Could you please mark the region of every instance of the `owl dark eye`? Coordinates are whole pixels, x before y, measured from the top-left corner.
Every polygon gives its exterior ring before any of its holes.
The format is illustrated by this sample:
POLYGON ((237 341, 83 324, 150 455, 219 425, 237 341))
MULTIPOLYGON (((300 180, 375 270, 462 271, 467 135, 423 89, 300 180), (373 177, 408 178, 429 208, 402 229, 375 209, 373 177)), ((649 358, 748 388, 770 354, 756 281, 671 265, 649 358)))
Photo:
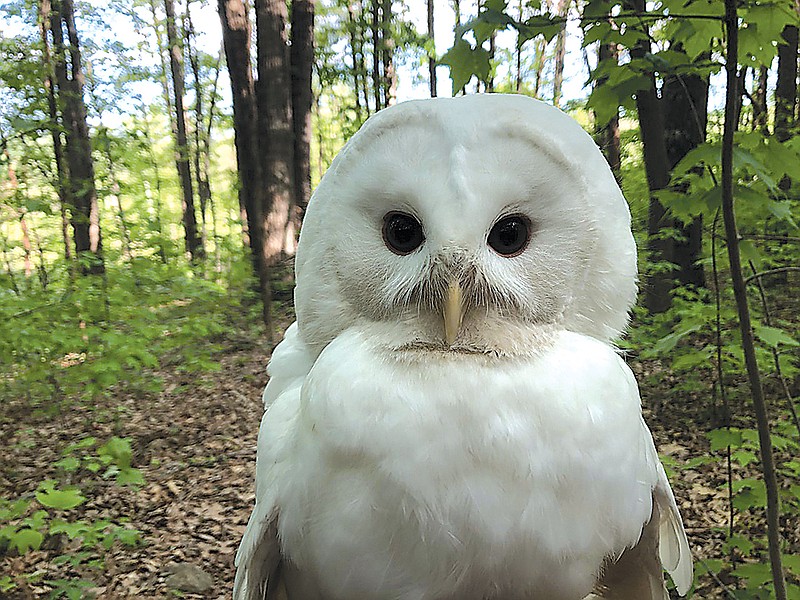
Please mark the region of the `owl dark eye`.
POLYGON ((386 245, 393 253, 400 255, 405 255, 410 253, 417 249, 424 241, 424 236, 422 226, 418 220, 412 216, 408 214, 400 212, 391 212, 384 215, 383 234, 383 238, 386 245))
POLYGON ((510 258, 519 255, 527 246, 530 239, 531 231, 531 225, 530 221, 527 217, 520 215, 512 215, 500 219, 492 228, 488 236, 487 243, 496 252, 502 256, 510 258))

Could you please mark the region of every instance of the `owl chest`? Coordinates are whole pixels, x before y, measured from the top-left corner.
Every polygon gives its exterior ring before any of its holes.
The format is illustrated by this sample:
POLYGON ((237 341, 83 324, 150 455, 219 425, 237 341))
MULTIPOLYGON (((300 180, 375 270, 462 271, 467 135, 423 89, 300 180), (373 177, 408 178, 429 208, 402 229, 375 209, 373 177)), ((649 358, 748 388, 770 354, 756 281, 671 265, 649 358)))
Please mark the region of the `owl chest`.
POLYGON ((482 597, 493 594, 486 586, 528 589, 585 589, 605 556, 636 539, 638 531, 624 531, 625 507, 649 494, 637 480, 637 466, 629 448, 636 445, 637 424, 590 402, 564 402, 526 384, 513 373, 486 370, 481 373, 402 373, 392 378, 370 377, 343 384, 335 378, 312 379, 303 393, 303 435, 299 437, 295 477, 302 482, 287 490, 280 527, 287 553, 329 585, 339 586, 332 597, 370 597, 383 587, 422 586, 419 598, 444 598, 444 591, 429 596, 430 590, 459 590, 459 598, 482 597))

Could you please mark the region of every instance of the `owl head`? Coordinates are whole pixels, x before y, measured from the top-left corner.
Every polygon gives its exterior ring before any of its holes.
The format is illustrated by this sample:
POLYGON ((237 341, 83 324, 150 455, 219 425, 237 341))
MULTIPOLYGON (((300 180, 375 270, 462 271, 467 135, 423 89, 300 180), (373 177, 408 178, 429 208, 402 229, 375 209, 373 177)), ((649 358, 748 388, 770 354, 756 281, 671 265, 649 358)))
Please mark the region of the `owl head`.
POLYGON ((607 164, 591 137, 572 119, 554 107, 521 95, 477 95, 405 102, 374 114, 337 156, 309 202, 297 250, 295 302, 300 335, 317 352, 348 327, 359 326, 386 332, 397 346, 503 354, 529 352, 541 333, 563 328, 609 342, 623 332, 636 294, 636 247, 631 233, 629 208, 607 164))

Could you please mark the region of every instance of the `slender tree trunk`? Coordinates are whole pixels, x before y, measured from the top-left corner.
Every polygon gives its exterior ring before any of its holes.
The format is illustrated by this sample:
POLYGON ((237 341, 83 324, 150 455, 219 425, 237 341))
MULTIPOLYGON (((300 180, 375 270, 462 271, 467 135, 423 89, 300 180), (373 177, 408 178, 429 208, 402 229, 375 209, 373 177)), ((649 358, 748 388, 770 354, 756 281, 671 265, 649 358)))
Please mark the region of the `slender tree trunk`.
POLYGON ((33 271, 33 266, 31 258, 32 249, 29 231, 25 216, 26 216, 25 212, 20 212, 19 219, 24 255, 24 271, 26 278, 31 276, 33 271))
POLYGON ((157 0, 149 0, 149 4, 153 21, 153 30, 156 41, 156 46, 158 53, 160 69, 159 74, 159 81, 161 85, 164 103, 169 120, 173 138, 177 139, 177 122, 172 118, 173 110, 170 90, 169 69, 167 65, 167 56, 168 52, 159 26, 159 22, 157 6, 157 0))
POLYGON ((294 0, 292 4, 292 20, 291 27, 292 43, 290 49, 294 154, 294 205, 291 218, 293 229, 290 233, 292 240, 299 229, 303 213, 311 195, 311 179, 310 146, 312 131, 311 113, 312 103, 312 70, 314 58, 314 22, 315 0, 294 0))
MULTIPOLYGON (((553 104, 558 107, 561 102, 566 51, 566 24, 564 21, 556 39, 553 90, 553 104)), ((570 0, 558 0, 556 11, 558 17, 565 17, 570 8, 570 0)))
MULTIPOLYGON (((519 30, 516 37, 515 54, 515 68, 514 87, 516 93, 520 93, 522 82, 522 49, 523 41, 521 32, 519 30)), ((517 17, 519 22, 523 22, 524 12, 524 7, 523 0, 519 0, 518 5, 518 13, 517 17)))
POLYGON ((39 29, 42 42, 43 62, 46 74, 44 84, 47 92, 48 104, 49 127, 51 135, 56 171, 55 187, 58 195, 61 215, 61 229, 65 258, 69 263, 72 259, 72 252, 69 227, 68 205, 72 204, 69 198, 68 177, 63 152, 61 133, 62 126, 59 119, 55 89, 53 66, 50 51, 48 32, 51 26, 51 8, 49 0, 39 0, 39 29))
POLYGON ((436 55, 435 44, 434 0, 427 0, 427 33, 429 42, 431 47, 428 55, 429 83, 430 97, 437 97, 436 55))
POLYGON ((132 259, 132 243, 129 228, 126 219, 121 197, 121 187, 117 176, 115 162, 111 150, 111 144, 107 130, 101 129, 100 135, 102 148, 108 162, 109 177, 111 185, 111 191, 117 202, 117 209, 121 232, 122 233, 123 255, 130 263, 132 259))
POLYGON ((763 134, 768 135, 768 117, 767 96, 768 76, 769 70, 766 66, 761 66, 758 71, 758 75, 754 91, 752 95, 753 101, 753 130, 761 131, 763 134))
POLYGON ((396 45, 394 37, 391 30, 391 26, 393 17, 393 4, 392 0, 382 0, 381 11, 381 52, 383 79, 384 101, 384 108, 396 103, 397 76, 395 66, 395 57, 396 45))
MULTIPOLYGON (((704 142, 706 138, 708 91, 709 83, 707 78, 691 75, 667 76, 662 87, 662 106, 664 107, 665 137, 668 165, 670 172, 687 153, 704 142)), ((676 222, 683 239, 674 241, 674 260, 678 267, 676 274, 681 284, 700 287, 705 285, 704 267, 699 263, 702 253, 702 218, 698 217, 686 226, 676 222)), ((673 44, 673 49, 677 52, 683 52, 679 44, 673 44)))
POLYGON ((314 110, 316 117, 317 126, 316 128, 317 136, 318 154, 317 158, 318 162, 317 169, 318 180, 321 180, 325 172, 326 157, 325 148, 325 135, 323 129, 323 123, 320 111, 319 97, 314 97, 314 110))
MULTIPOLYGON (((77 257, 84 257, 82 271, 86 274, 100 274, 104 272, 98 201, 94 177, 94 167, 83 93, 84 83, 81 54, 75 21, 72 0, 58 0, 52 7, 53 14, 50 21, 55 57, 54 67, 58 89, 58 99, 66 133, 66 155, 69 177, 72 223, 77 257), (62 27, 66 28, 68 48, 65 43, 62 27), (69 55, 69 74, 67 68, 67 51, 69 55)), ((42 0, 44 6, 48 0, 42 0)))
POLYGON ((775 113, 774 132, 777 139, 782 142, 789 139, 794 121, 795 106, 797 101, 798 49, 798 26, 789 25, 784 28, 778 49, 778 76, 775 94, 775 113))
MULTIPOLYGON (((533 98, 540 98, 543 84, 544 70, 546 62, 547 52, 547 43, 543 37, 539 37, 535 42, 535 66, 533 90, 533 98)), ((542 0, 541 5, 541 14, 546 14, 550 11, 551 0, 542 0)))
POLYGON ((370 115, 369 98, 369 83, 368 70, 366 65, 365 44, 365 34, 366 30, 363 0, 356 0, 357 10, 357 17, 356 38, 358 45, 357 49, 359 74, 362 86, 362 96, 364 101, 364 105, 367 115, 370 115))
MULTIPOLYGON (((358 26, 355 15, 354 5, 351 1, 347 3, 348 21, 347 29, 350 43, 349 45, 352 63, 352 71, 354 95, 354 104, 357 122, 362 123, 361 86, 361 79, 360 60, 363 61, 363 54, 359 60, 359 45, 357 44, 358 26)), ((365 92, 364 100, 368 106, 368 100, 365 92)))
MULTIPOLYGON (((663 189, 668 185, 670 178, 666 146, 663 109, 655 87, 655 79, 652 74, 648 79, 648 87, 637 92, 636 101, 639 123, 642 141, 646 175, 651 196, 648 214, 648 247, 655 261, 674 262, 674 244, 671 237, 661 235, 663 230, 674 225, 662 204, 652 195, 655 191, 663 189)), ((673 285, 673 277, 670 271, 660 270, 650 275, 645 292, 645 305, 652 314, 666 311, 671 305, 671 292, 673 285)), ((642 40, 630 51, 633 58, 642 58, 651 50, 649 40, 642 40)), ((627 5, 637 12, 645 12, 644 0, 631 0, 627 5)))
MULTIPOLYGON (((452 0, 452 4, 454 12, 455 27, 458 28, 461 26, 461 7, 460 0, 452 0)), ((458 92, 463 96, 466 92, 466 85, 458 92)))
POLYGON ((201 245, 205 248, 207 244, 207 235, 206 218, 207 206, 210 193, 208 182, 204 180, 202 165, 203 143, 203 133, 205 129, 205 119, 203 110, 203 98, 202 79, 198 57, 194 43, 195 39, 195 32, 190 10, 190 0, 186 0, 184 19, 184 27, 186 42, 186 51, 192 73, 195 96, 194 114, 195 118, 194 128, 194 143, 191 152, 200 205, 201 225, 200 237, 201 245))
MULTIPOLYGON (((155 177, 156 189, 156 194, 154 199, 152 195, 149 182, 146 178, 144 182, 145 188, 145 196, 152 208, 151 214, 154 218, 158 237, 158 254, 163 264, 167 264, 167 259, 161 215, 162 215, 162 189, 159 165, 155 155, 151 144, 145 143, 144 145, 155 177)), ((147 108, 143 106, 143 118, 145 138, 147 141, 151 139, 149 120, 147 112, 147 108)))
MULTIPOLYGON (((494 61, 496 53, 496 32, 493 32, 490 37, 489 42, 489 55, 490 63, 491 65, 494 61)), ((486 84, 486 91, 491 94, 494 90, 494 76, 493 69, 490 69, 489 75, 486 84)))
POLYGON ((259 134, 256 109, 255 86, 251 61, 251 25, 249 17, 249 6, 246 0, 218 0, 218 8, 223 30, 223 42, 232 90, 235 142, 238 167, 240 210, 243 214, 242 227, 246 230, 253 257, 255 273, 260 276, 263 271, 262 262, 262 208, 266 202, 265 197, 266 191, 259 156, 259 134))
MULTIPOLYGON (((597 116, 595 115, 598 143, 612 170, 617 180, 620 181, 621 158, 620 140, 619 117, 617 113, 607 124, 597 123, 597 116)), ((616 44, 600 44, 598 50, 598 61, 618 61, 618 50, 616 44)), ((599 86, 604 84, 606 80, 598 80, 595 85, 599 86)))
POLYGON ((167 36, 170 52, 170 68, 172 76, 175 109, 176 137, 176 166, 181 184, 183 221, 185 236, 185 246, 193 261, 204 257, 204 248, 198 234, 194 203, 194 196, 191 172, 189 160, 189 154, 184 103, 184 80, 182 51, 178 39, 173 0, 163 0, 166 14, 167 36))
POLYGON ((382 44, 380 36, 380 0, 371 0, 371 28, 373 52, 372 69, 372 74, 373 90, 375 106, 375 112, 379 111, 383 106, 381 91, 383 80, 380 69, 381 64, 382 44))
POLYGON ((735 0, 725 0, 725 28, 727 36, 727 51, 726 62, 727 84, 722 152, 722 208, 733 289, 738 311, 743 350, 757 424, 763 473, 767 499, 766 509, 768 546, 774 590, 776 600, 787 600, 786 586, 782 567, 780 531, 780 499, 773 456, 768 413, 758 366, 744 278, 741 263, 733 191, 733 154, 734 136, 738 122, 738 106, 741 96, 737 74, 738 50, 738 27, 737 4, 735 0))
POLYGON ((224 50, 220 48, 215 65, 213 82, 208 113, 208 117, 204 134, 202 137, 202 166, 201 164, 202 177, 198 178, 201 183, 201 190, 200 195, 212 209, 211 213, 212 235, 215 244, 216 262, 219 266, 220 258, 219 238, 216 233, 217 229, 216 214, 213 209, 214 203, 210 182, 210 174, 211 166, 210 152, 212 130, 215 117, 218 93, 218 86, 224 50))

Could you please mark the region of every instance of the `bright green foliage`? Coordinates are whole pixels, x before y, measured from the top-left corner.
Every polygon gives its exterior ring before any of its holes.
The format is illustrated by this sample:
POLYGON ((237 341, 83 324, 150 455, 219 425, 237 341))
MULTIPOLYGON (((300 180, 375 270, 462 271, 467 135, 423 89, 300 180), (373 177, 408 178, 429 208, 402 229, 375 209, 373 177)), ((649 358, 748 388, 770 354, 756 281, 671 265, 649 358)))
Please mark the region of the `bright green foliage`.
POLYGON ((490 69, 489 52, 480 46, 474 47, 464 39, 458 39, 453 47, 440 58, 439 63, 450 66, 454 94, 463 88, 473 76, 477 76, 481 81, 488 78, 490 69))

